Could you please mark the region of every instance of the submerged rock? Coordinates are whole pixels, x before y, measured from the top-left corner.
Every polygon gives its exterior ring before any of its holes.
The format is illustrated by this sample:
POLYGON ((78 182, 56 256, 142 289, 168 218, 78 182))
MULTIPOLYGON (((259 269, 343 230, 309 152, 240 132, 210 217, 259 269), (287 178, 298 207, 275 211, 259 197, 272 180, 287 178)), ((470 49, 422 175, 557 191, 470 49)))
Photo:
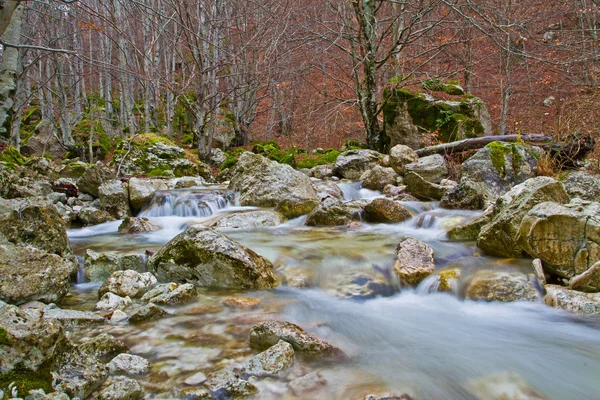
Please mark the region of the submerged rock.
POLYGON ((379 165, 383 155, 373 150, 349 150, 340 154, 337 159, 333 171, 334 175, 338 176, 345 179, 356 180, 360 179, 365 172, 374 168, 379 165))
POLYGON ((401 284, 405 286, 417 286, 421 281, 434 272, 435 268, 434 259, 434 253, 432 248, 426 244, 418 240, 411 238, 405 238, 397 245, 396 256, 396 260, 393 269, 396 274, 400 279, 401 284))
POLYGON ((516 186, 503 196, 498 199, 494 207, 491 222, 483 226, 478 239, 477 246, 490 255, 501 257, 519 257, 523 255, 523 243, 518 243, 518 236, 521 222, 527 213, 536 205, 545 202, 567 203, 569 198, 561 183, 549 177, 536 177, 516 186))
POLYGON ((288 385, 293 394, 297 396, 301 396, 306 393, 317 389, 322 386, 324 386, 327 382, 324 378, 321 373, 314 371, 290 381, 288 385))
POLYGON ((541 301, 542 295, 540 292, 541 287, 535 278, 519 272, 510 272, 483 270, 475 273, 471 278, 465 292, 465 297, 472 300, 479 300, 504 302, 527 301, 536 302, 541 301))
POLYGON ((275 321, 268 321, 253 326, 250 332, 250 347, 260 350, 265 350, 282 340, 291 344, 295 352, 308 356, 315 357, 323 357, 344 358, 344 353, 339 349, 311 334, 306 332, 298 326, 289 322, 275 321))
POLYGON ((127 270, 123 271, 117 271, 111 274, 110 276, 99 289, 99 296, 103 296, 105 293, 110 292, 120 296, 128 296, 133 298, 142 296, 147 292, 155 287, 157 283, 157 279, 150 273, 141 273, 131 270, 127 270))
POLYGON ((50 254, 32 247, 18 247, 11 244, 0 244, 0 300, 14 304, 21 304, 31 301, 56 302, 60 300, 67 294, 70 287, 70 276, 78 269, 73 263, 54 254, 50 254))
POLYGON ((544 299, 545 304, 557 308, 569 311, 573 313, 596 316, 600 314, 600 293, 585 293, 554 285, 546 285, 546 295, 544 299))
POLYGON ((387 297, 392 295, 397 292, 397 288, 383 279, 374 277, 364 273, 357 272, 343 278, 336 287, 335 294, 338 297, 348 299, 369 299, 381 296, 387 297))
POLYGON ((148 261, 148 268, 156 273, 158 279, 164 281, 193 282, 201 286, 225 288, 246 289, 260 289, 276 287, 277 282, 272 270, 272 265, 269 261, 242 245, 211 229, 193 226, 177 236, 168 243, 148 261))
POLYGON ((377 198, 364 207, 364 215, 366 220, 370 222, 389 223, 397 223, 405 221, 412 218, 412 214, 398 202, 385 198, 377 198))
POLYGON ((277 344, 269 348, 263 352, 255 356, 240 368, 240 374, 247 376, 267 377, 270 376, 283 376, 293 364, 295 359, 295 354, 292 345, 286 341, 280 340, 277 344))
POLYGON ((256 308, 261 304, 261 300, 257 298, 248 298, 230 297, 225 300, 223 304, 227 307, 234 309, 248 310, 256 308))
POLYGON ((549 399, 527 382, 520 376, 513 372, 503 372, 472 381, 467 386, 470 393, 478 400, 546 400, 549 399))

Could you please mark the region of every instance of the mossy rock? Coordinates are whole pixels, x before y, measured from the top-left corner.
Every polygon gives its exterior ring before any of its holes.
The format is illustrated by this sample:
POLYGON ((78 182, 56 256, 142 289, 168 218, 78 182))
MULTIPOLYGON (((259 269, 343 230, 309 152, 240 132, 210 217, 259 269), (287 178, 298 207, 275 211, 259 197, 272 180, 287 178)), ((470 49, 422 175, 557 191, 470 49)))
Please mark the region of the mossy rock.
POLYGON ((335 164, 339 155, 342 154, 337 150, 333 149, 329 149, 313 155, 308 155, 302 158, 297 162, 296 167, 299 168, 306 168, 311 169, 318 165, 335 164))
POLYGON ((233 156, 229 156, 219 167, 221 171, 222 171, 228 168, 232 167, 237 164, 238 160, 237 158, 233 156))
POLYGON ((22 156, 17 150, 14 146, 7 146, 4 150, 0 152, 0 161, 6 164, 9 168, 14 169, 18 166, 22 166, 26 164, 27 159, 22 156))
POLYGON ((28 391, 41 389, 48 393, 53 392, 52 384, 53 378, 49 370, 34 373, 33 371, 23 368, 21 368, 4 374, 0 374, 0 390, 4 391, 5 395, 3 399, 7 399, 11 398, 8 388, 11 384, 17 388, 19 396, 24 396, 30 392, 28 391))
POLYGON ((500 177, 505 178, 507 173, 506 162, 506 156, 510 155, 513 170, 517 173, 519 172, 522 157, 518 150, 518 145, 514 143, 496 142, 492 142, 485 146, 491 150, 490 157, 492 164, 500 176, 500 177))

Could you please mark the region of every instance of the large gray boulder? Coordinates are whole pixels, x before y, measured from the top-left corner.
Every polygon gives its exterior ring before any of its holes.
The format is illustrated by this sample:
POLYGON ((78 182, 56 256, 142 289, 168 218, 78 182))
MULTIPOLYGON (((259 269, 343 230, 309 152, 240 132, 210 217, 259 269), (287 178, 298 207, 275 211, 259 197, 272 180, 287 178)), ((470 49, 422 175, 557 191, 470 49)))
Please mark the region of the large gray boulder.
POLYGON ((429 156, 423 157, 414 162, 404 166, 406 172, 412 172, 417 174, 430 183, 440 184, 443 179, 447 179, 449 172, 446 161, 443 156, 437 154, 429 156))
POLYGON ((600 202, 600 176, 581 171, 577 171, 570 174, 563 182, 563 184, 568 194, 573 198, 578 198, 589 201, 600 202))
POLYGON ((72 255, 70 243, 67 235, 65 223, 53 204, 49 202, 39 201, 33 199, 21 200, 6 200, 0 199, 0 231, 9 242, 21 246, 32 246, 52 254, 56 254, 64 257, 72 255))
POLYGON ((129 181, 129 199, 132 209, 136 211, 141 210, 143 206, 151 202, 156 191, 164 191, 169 189, 168 181, 161 179, 149 179, 131 178, 129 181))
POLYGON ((77 186, 81 192, 90 194, 95 197, 99 197, 99 187, 103 184, 114 179, 116 175, 115 172, 110 169, 100 162, 99 162, 94 165, 87 168, 85 170, 77 182, 77 186))
POLYGON ((94 357, 82 351, 69 340, 61 322, 45 319, 41 310, 23 309, 0 302, 0 372, 0 389, 9 394, 8 385, 15 381, 19 394, 26 394, 33 389, 42 389, 48 393, 54 391, 67 393, 71 398, 86 398, 102 384, 107 376, 107 368, 94 357))
POLYGON ((442 199, 446 192, 454 187, 430 182, 422 177, 418 174, 413 172, 407 172, 404 178, 404 182, 408 193, 420 200, 425 201, 439 200, 442 199))
POLYGON ((247 152, 241 155, 236 165, 230 182, 229 189, 240 193, 240 204, 244 205, 264 207, 274 207, 284 200, 291 201, 296 204, 307 204, 314 208, 319 202, 317 195, 312 185, 310 178, 288 165, 272 161, 260 155, 247 152))
POLYGON ((11 244, 0 244, 0 300, 14 304, 21 304, 31 301, 41 301, 47 303, 60 301, 67 293, 70 287, 70 276, 76 272, 77 268, 73 263, 53 254, 31 247, 18 247, 11 244))
POLYGON ((488 270, 482 270, 477 272, 470 278, 469 283, 465 289, 465 297, 472 300, 479 300, 505 302, 525 301, 536 302, 541 301, 542 297, 539 289, 540 285, 536 282, 536 278, 519 272, 496 271, 488 270))
POLYGON ((383 155, 373 150, 349 150, 340 154, 336 161, 333 172, 336 176, 347 179, 356 180, 360 179, 365 172, 374 168, 375 166, 379 165, 383 155))
POLYGON ((123 219, 131 215, 131 211, 129 207, 129 196, 127 184, 118 180, 111 180, 101 185, 98 190, 100 200, 102 208, 114 217, 118 219, 123 219))
POLYGON ((360 178, 363 182, 362 183, 362 187, 368 189, 382 191, 386 185, 394 185, 397 183, 398 175, 392 168, 386 168, 379 166, 375 166, 374 168, 364 173, 360 178))
POLYGON ((105 293, 110 292, 123 297, 128 296, 132 298, 141 297, 157 285, 157 280, 150 272, 142 273, 131 270, 125 270, 112 273, 99 289, 99 296, 103 296, 105 293))
POLYGON ((419 158, 416 152, 411 148, 407 146, 399 144, 393 147, 390 151, 389 157, 390 161, 390 167, 394 169, 398 174, 403 175, 405 171, 405 166, 412 163, 416 162, 419 158))
POLYGON ((360 221, 364 206, 366 205, 366 202, 361 200, 357 201, 344 202, 336 200, 332 198, 327 198, 309 214, 308 213, 305 223, 308 226, 329 226, 346 225, 353 221, 360 221))
POLYGON ((269 261, 242 245, 211 229, 197 226, 193 226, 177 236, 168 243, 148 261, 148 269, 154 273, 160 281, 175 282, 192 282, 201 286, 238 289, 261 289, 274 287, 278 284, 272 271, 272 265, 269 261))
POLYGON ((538 160, 542 154, 542 149, 535 147, 531 147, 512 143, 492 142, 472 156, 462 164, 462 181, 469 181, 479 186, 478 192, 482 194, 486 201, 493 201, 507 192, 515 185, 522 183, 531 178, 535 177, 538 160))
POLYGON ((565 278, 571 278, 585 272, 600 260, 600 203, 594 203, 584 202, 577 199, 568 204, 559 204, 555 202, 542 203, 532 208, 522 221, 518 229, 518 244, 532 257, 541 259, 546 272, 565 278))
POLYGON ((405 221, 412 218, 412 214, 398 202, 387 198, 377 198, 364 207, 364 215, 366 220, 370 222, 385 223, 397 223, 405 221))
POLYGON ((568 203, 569 197, 561 183, 549 177, 536 177, 516 186, 496 201, 491 221, 482 227, 477 244, 479 248, 491 255, 502 257, 519 257, 523 255, 523 246, 518 241, 519 228, 523 219, 529 210, 538 204, 550 201, 561 203, 568 203))

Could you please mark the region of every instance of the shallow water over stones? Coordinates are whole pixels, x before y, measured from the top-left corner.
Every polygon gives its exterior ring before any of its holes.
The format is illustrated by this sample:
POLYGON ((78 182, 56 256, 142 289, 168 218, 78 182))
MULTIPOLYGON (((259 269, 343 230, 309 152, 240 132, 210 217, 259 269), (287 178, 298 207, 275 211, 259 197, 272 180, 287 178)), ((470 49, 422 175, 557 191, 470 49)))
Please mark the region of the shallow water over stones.
MULTIPOLYGON (((458 267, 464 271, 455 288, 459 298, 463 281, 475 270, 490 268, 531 272, 530 261, 481 257, 474 244, 446 240, 445 228, 479 213, 439 209, 435 203, 405 202, 404 206, 416 216, 399 224, 354 224, 349 227, 318 228, 303 226, 304 216, 278 226, 248 230, 223 229, 218 231, 269 259, 284 277, 302 276, 308 289, 286 287, 265 291, 198 290, 198 300, 182 306, 165 308, 169 315, 160 320, 136 324, 124 323, 70 329, 72 339, 81 340, 106 331, 126 343, 133 353, 151 361, 151 372, 138 379, 152 398, 185 398, 198 388, 193 377, 239 366, 257 353, 248 346, 250 327, 266 320, 291 321, 340 348, 350 357, 349 361, 325 363, 299 358, 285 380, 270 378, 250 381, 259 389, 259 399, 359 399, 370 393, 408 393, 416 399, 477 399, 470 389, 472 381, 497 373, 514 372, 549 399, 593 399, 600 391, 600 323, 582 319, 537 303, 484 303, 460 300, 456 294, 431 293, 428 288, 401 290, 392 270, 396 246, 402 237, 410 236, 429 244, 435 252, 436 270, 458 267), (385 283, 385 297, 357 300, 339 299, 341 282, 363 282, 369 279, 385 283), (318 372, 312 390, 302 391, 299 385, 287 383, 312 372, 318 372), (252 308, 237 308, 225 305, 230 297, 247 297, 259 299, 252 308)), ((213 186, 200 189, 159 193, 173 204, 183 197, 194 200, 195 204, 208 203, 208 198, 219 199, 206 215, 198 212, 142 213, 160 227, 161 231, 134 235, 117 234, 120 221, 69 231, 75 253, 81 255, 88 249, 126 253, 154 252, 191 224, 206 222, 223 214, 256 208, 235 206, 235 197, 228 198, 223 187, 213 186)), ((73 286, 62 307, 90 311, 97 302, 99 282, 73 286)), ((377 192, 364 192, 354 183, 340 183, 347 199, 378 196, 377 192)))

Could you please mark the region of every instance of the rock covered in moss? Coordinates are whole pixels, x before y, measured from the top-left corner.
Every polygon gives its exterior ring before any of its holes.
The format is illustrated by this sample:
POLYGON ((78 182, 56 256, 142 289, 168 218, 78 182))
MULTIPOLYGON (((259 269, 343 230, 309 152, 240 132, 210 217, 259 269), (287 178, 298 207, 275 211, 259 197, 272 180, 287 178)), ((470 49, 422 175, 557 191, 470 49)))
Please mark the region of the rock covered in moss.
POLYGON ((398 202, 385 198, 376 198, 364 207, 364 216, 366 220, 370 222, 389 223, 397 223, 405 221, 412 218, 412 214, 398 202))
POLYGON ((360 221, 364 206, 366 205, 366 202, 361 200, 356 201, 344 202, 338 201, 332 198, 327 198, 307 216, 305 224, 309 226, 329 226, 346 225, 353 221, 360 221))
POLYGON ((154 272, 160 281, 193 282, 201 286, 211 287, 245 289, 260 289, 276 287, 277 283, 272 271, 272 265, 269 261, 242 245, 211 229, 197 226, 193 226, 177 236, 168 243, 148 261, 148 269, 154 272))
POLYGON ((102 333, 93 337, 82 343, 79 347, 82 351, 95 357, 104 362, 108 362, 121 353, 125 353, 129 352, 129 348, 122 341, 107 333, 102 333))
POLYGON ((434 259, 434 253, 432 248, 426 244, 418 240, 407 237, 400 241, 397 247, 396 254, 396 260, 393 267, 394 272, 400 279, 401 284, 405 286, 417 286, 421 281, 434 272, 435 268, 434 259))
POLYGON ((545 270, 550 273, 568 279, 585 272, 592 267, 594 263, 600 260, 600 203, 585 202, 575 199, 568 204, 564 201, 541 203, 532 208, 523 219, 518 229, 518 242, 527 253, 533 257, 541 259, 545 270))
POLYGON ((282 321, 268 321, 253 326, 250 332, 250 347, 260 350, 265 350, 275 345, 281 340, 290 343, 295 351, 306 356, 324 358, 332 357, 337 358, 344 357, 344 353, 338 348, 305 331, 301 328, 293 323, 282 321))
POLYGON ((465 293, 466 298, 473 300, 478 300, 507 302, 524 301, 539 302, 542 298, 540 291, 540 286, 536 278, 517 272, 483 270, 475 273, 471 278, 465 293))
POLYGON ((119 233, 132 234, 138 234, 158 231, 158 230, 162 229, 157 225, 153 224, 148 218, 142 217, 126 217, 118 228, 119 233))
POLYGON ((6 200, 0 199, 0 231, 10 243, 21 246, 30 246, 64 257, 70 256, 72 252, 64 221, 52 203, 32 199, 20 200, 6 200))
POLYGON ((99 296, 103 296, 106 292, 111 292, 120 296, 129 296, 133 298, 140 297, 155 287, 157 283, 157 279, 150 273, 142 273, 132 270, 126 270, 122 271, 117 271, 112 273, 99 289, 99 296))
POLYGON ((373 150, 349 150, 339 155, 336 161, 333 172, 337 176, 346 179, 356 180, 360 179, 363 174, 379 165, 383 155, 373 150))
POLYGON ((70 276, 78 269, 73 263, 54 254, 50 254, 32 247, 18 247, 8 243, 0 245, 0 300, 14 304, 21 304, 31 301, 56 302, 60 300, 67 294, 70 287, 70 276))
POLYGON ((196 286, 188 283, 186 284, 169 283, 159 285, 144 295, 141 299, 143 302, 147 302, 164 305, 172 305, 183 304, 194 300, 197 296, 197 291, 196 286))
POLYGON ((293 364, 295 360, 295 355, 294 350, 291 344, 281 339, 277 344, 258 354, 243 365, 239 370, 241 375, 248 376, 266 377, 271 376, 283 376, 293 364))
POLYGON ((483 226, 476 245, 490 255, 502 257, 519 257, 523 255, 523 243, 518 243, 518 236, 521 222, 527 213, 538 204, 548 202, 567 203, 570 199, 561 183, 549 177, 537 177, 528 180, 521 184, 516 186, 496 201, 490 223, 483 226))
POLYGON ((549 306, 565 310, 574 313, 579 314, 596 316, 600 315, 600 293, 587 293, 573 290, 563 287, 555 285, 546 285, 546 294, 543 301, 549 306))

